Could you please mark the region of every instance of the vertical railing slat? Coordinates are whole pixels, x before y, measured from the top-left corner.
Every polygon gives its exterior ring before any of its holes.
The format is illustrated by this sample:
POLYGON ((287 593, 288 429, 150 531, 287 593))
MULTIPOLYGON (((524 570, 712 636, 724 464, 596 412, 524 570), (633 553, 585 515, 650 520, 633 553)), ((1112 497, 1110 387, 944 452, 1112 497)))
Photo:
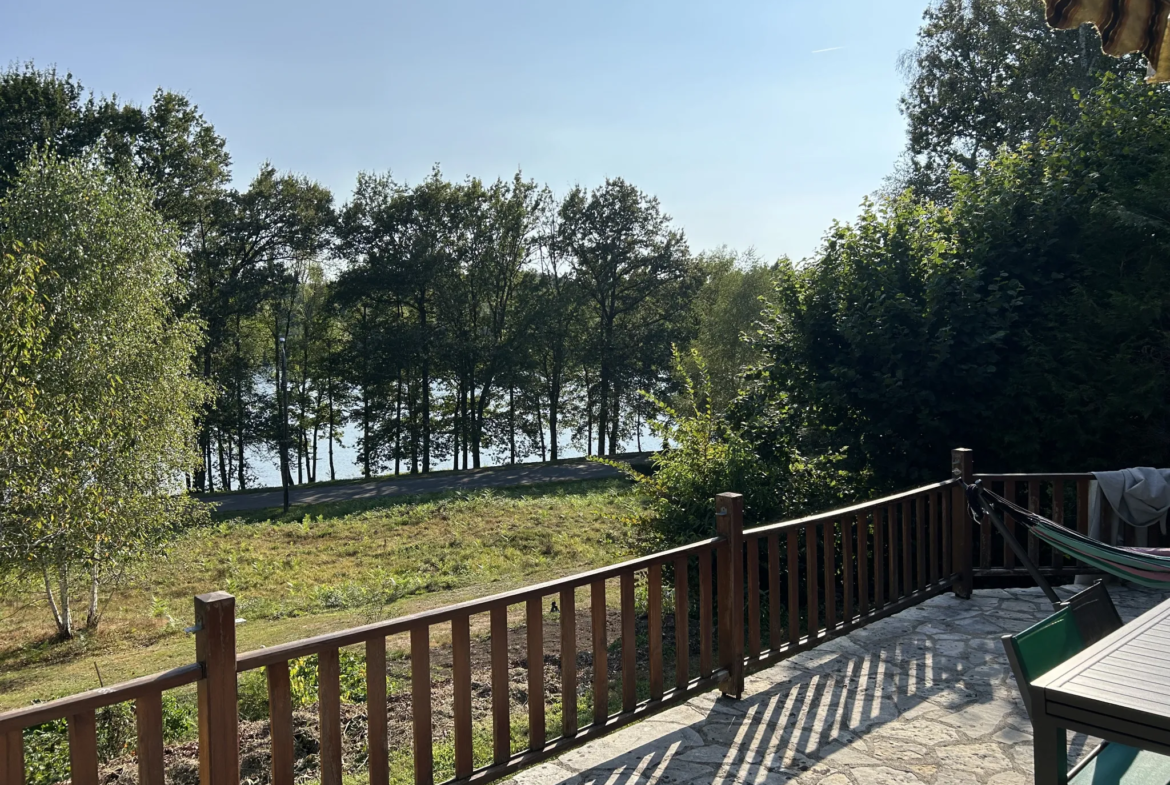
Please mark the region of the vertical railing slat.
POLYGON ((855 526, 855 517, 846 517, 841 520, 843 588, 844 596, 843 620, 846 625, 853 621, 854 614, 854 556, 853 549, 855 526))
POLYGON ((746 542, 747 558, 747 602, 748 624, 748 650, 752 660, 758 660, 761 652, 760 584, 759 575, 759 537, 752 537, 746 542))
POLYGON ((562 735, 568 739, 576 735, 578 728, 577 699, 577 658, 575 590, 572 586, 562 589, 560 597, 561 651, 562 703, 562 735))
POLYGON ((917 586, 924 591, 928 584, 926 565, 927 544, 926 531, 924 497, 920 496, 915 500, 915 513, 917 537, 916 542, 917 586))
POLYGON ((388 752, 388 715, 387 692, 386 641, 384 636, 378 636, 365 641, 366 669, 368 773, 370 785, 388 785, 389 779, 388 752))
MULTIPOLYGON (((1064 484, 1062 480, 1056 480, 1053 484, 1053 520, 1061 525, 1065 525, 1064 514, 1064 484)), ((1063 558, 1061 552, 1053 547, 1052 552, 1052 566, 1059 569, 1063 566, 1063 558)))
POLYGON ((992 536, 992 526, 979 524, 979 555, 977 564, 981 567, 987 568, 992 566, 993 561, 992 556, 993 539, 992 536))
MULTIPOLYGON (((1003 497, 1016 504, 1016 482, 1009 480, 1003 483, 1003 497)), ((1016 565, 1016 557, 1010 546, 1005 539, 1004 550, 1004 567, 1013 569, 1016 565)), ((1014 519, 1010 513, 1005 511, 1003 515, 1003 521, 1006 531, 1010 536, 1015 537, 1016 528, 1014 519)))
POLYGON ((546 739, 544 685, 543 616, 542 597, 530 597, 526 603, 526 613, 528 680, 527 679, 529 731, 529 749, 534 752, 543 749, 546 739))
POLYGON ((818 571, 817 554, 817 526, 814 522, 803 526, 806 552, 806 586, 807 628, 810 640, 815 639, 820 628, 819 611, 818 571))
POLYGON ((635 576, 632 570, 621 573, 620 583, 621 629, 622 651, 622 712, 632 712, 636 706, 636 638, 635 623, 636 619, 635 602, 635 576))
POLYGON ((874 544, 874 554, 873 558, 874 566, 875 596, 874 609, 881 609, 885 604, 886 589, 885 570, 886 559, 885 546, 885 528, 883 520, 883 514, 881 508, 874 507, 872 512, 873 518, 874 544))
POLYGON ((710 676, 713 671, 713 632, 712 607, 713 597, 711 552, 705 549, 698 554, 699 581, 699 615, 700 637, 700 676, 705 678, 710 676))
POLYGON ((142 696, 135 700, 135 712, 137 736, 137 745, 138 779, 139 785, 164 785, 164 764, 162 694, 158 692, 142 696))
POLYGON ((24 785, 25 777, 23 733, 19 728, 0 734, 0 781, 6 784, 24 785))
POLYGON ((1084 535, 1088 536, 1089 522, 1088 514, 1089 502, 1089 487, 1090 481, 1087 477, 1077 481, 1076 497, 1077 501, 1076 522, 1076 527, 1078 532, 1084 535))
POLYGON ((319 653, 318 658, 318 697, 320 741, 320 750, 319 754, 321 785, 342 785, 342 751, 340 705, 340 673, 339 652, 336 648, 319 653))
POLYGON ((271 768, 273 785, 292 785, 294 780, 294 737, 290 678, 288 662, 280 662, 267 666, 266 673, 268 695, 271 747, 272 755, 271 768))
POLYGON ((606 585, 602 579, 591 584, 591 626, 593 650, 593 690, 594 724, 600 726, 606 722, 608 715, 608 696, 609 698, 606 585))
POLYGON ((799 568, 798 531, 792 527, 787 534, 786 552, 787 570, 787 587, 788 635, 790 644, 795 645, 799 642, 800 636, 799 568))
POLYGON ((864 511, 857 515, 857 551, 859 615, 864 616, 868 614, 870 607, 869 556, 869 513, 864 511))
POLYGON ((652 564, 647 571, 647 598, 649 677, 650 699, 659 701, 664 693, 662 619, 662 572, 660 564, 652 564))
POLYGON ((675 579, 674 610, 676 657, 675 672, 677 689, 683 690, 689 682, 689 627, 688 560, 686 556, 676 559, 674 573, 675 579))
POLYGON ((498 765, 507 762, 511 755, 510 746, 511 733, 510 718, 509 654, 507 605, 499 605, 491 608, 490 615, 491 701, 492 699, 493 761, 498 765))
POLYGON ((95 711, 89 710, 68 717, 67 724, 68 730, 71 785, 98 785, 98 768, 96 722, 95 711))
POLYGON ((780 571, 779 544, 779 538, 777 534, 770 534, 767 545, 768 555, 769 622, 769 647, 774 652, 778 650, 782 644, 781 621, 780 571))
POLYGON ((414 777, 415 785, 434 785, 433 763, 431 687, 430 658, 430 641, 429 626, 424 622, 410 630, 411 663, 414 777))
POLYGON ((835 556, 835 537, 836 521, 826 520, 822 525, 824 542, 823 543, 824 581, 823 587, 825 599, 825 624, 827 630, 836 627, 836 579, 835 556))
MULTIPOLYGON (((1028 481, 1028 504, 1027 508, 1030 512, 1039 513, 1040 488, 1039 482, 1034 480, 1028 481)), ((1039 556, 1039 539, 1029 531, 1028 540, 1028 555, 1033 564, 1039 565, 1040 561, 1039 556)))
POLYGON ((943 554, 944 572, 948 577, 953 574, 955 567, 953 558, 951 517, 950 512, 950 502, 951 494, 947 491, 940 491, 940 508, 942 512, 942 519, 941 524, 942 532, 943 554))
POLYGON ((899 505, 902 519, 902 596, 909 595, 914 591, 914 582, 912 573, 914 561, 912 550, 912 518, 911 513, 912 507, 910 501, 904 501, 899 505))
POLYGON ((901 594, 898 565, 898 528, 897 512, 898 504, 890 503, 887 510, 888 562, 888 570, 889 590, 888 599, 892 603, 898 600, 901 594))
POLYGON ((930 494, 927 501, 929 509, 929 521, 930 583, 934 586, 939 580, 939 554, 941 547, 939 539, 940 529, 940 520, 939 499, 937 494, 930 494))
POLYGON ((470 623, 469 614, 461 613, 451 619, 452 651, 453 725, 455 755, 455 776, 460 779, 471 775, 473 766, 470 623))

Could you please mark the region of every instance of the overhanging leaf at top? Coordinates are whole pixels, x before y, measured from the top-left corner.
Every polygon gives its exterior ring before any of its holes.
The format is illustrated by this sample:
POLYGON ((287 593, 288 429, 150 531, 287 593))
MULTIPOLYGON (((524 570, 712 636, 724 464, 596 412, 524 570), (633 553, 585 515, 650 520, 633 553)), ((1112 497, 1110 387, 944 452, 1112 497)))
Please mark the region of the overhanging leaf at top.
POLYGON ((1170 44, 1167 40, 1170 15, 1170 0, 1046 0, 1046 17, 1048 24, 1057 29, 1074 29, 1085 23, 1093 24, 1101 35, 1103 52, 1116 57, 1133 52, 1142 52, 1151 68, 1149 81, 1157 83, 1170 81, 1170 44))

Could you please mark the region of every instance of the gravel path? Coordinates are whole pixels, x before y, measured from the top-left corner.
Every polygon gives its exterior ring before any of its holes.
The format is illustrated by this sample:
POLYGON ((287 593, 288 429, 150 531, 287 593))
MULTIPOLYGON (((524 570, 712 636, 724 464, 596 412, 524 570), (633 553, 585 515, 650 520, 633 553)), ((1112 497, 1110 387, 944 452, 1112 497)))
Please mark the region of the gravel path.
MULTIPOLYGON (((619 476, 617 471, 603 464, 582 461, 555 465, 537 464, 500 468, 496 467, 445 473, 428 476, 403 477, 340 485, 290 489, 290 504, 299 505, 460 490, 527 485, 538 483, 598 479, 619 476)), ((220 511, 243 511, 283 506, 283 491, 277 490, 195 497, 208 503, 215 504, 220 511)))

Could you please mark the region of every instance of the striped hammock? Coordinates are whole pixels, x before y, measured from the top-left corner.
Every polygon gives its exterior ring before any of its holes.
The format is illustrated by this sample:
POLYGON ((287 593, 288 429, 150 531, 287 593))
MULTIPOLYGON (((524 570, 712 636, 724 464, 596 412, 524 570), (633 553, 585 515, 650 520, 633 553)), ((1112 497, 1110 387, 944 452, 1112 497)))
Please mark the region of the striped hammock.
POLYGON ((973 512, 981 519, 979 505, 974 503, 977 499, 987 508, 997 510, 1002 514, 1009 514, 1024 525, 1030 533, 1060 552, 1087 565, 1123 579, 1149 588, 1162 589, 1170 588, 1170 548, 1117 547, 1090 538, 1013 503, 977 484, 967 487, 973 512))

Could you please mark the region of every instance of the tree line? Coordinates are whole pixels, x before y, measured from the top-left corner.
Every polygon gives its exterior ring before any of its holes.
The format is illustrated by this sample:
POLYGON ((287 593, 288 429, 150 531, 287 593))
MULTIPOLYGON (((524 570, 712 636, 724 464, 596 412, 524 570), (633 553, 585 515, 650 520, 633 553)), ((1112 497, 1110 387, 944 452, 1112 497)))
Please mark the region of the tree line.
POLYGON ((719 336, 708 351, 739 356, 738 336, 759 309, 719 312, 727 329, 703 328, 703 309, 720 288, 744 289, 750 302, 767 289, 764 267, 753 254, 692 253, 684 236, 655 198, 620 178, 559 195, 519 173, 493 182, 448 179, 437 166, 421 183, 404 183, 387 174, 361 173, 349 200, 339 205, 327 187, 265 163, 246 189, 233 188, 227 142, 186 97, 159 89, 147 108, 93 96, 71 75, 27 65, 9 68, 0 78, 0 192, 14 181, 19 164, 40 149, 66 157, 95 153, 112 169, 131 173, 154 194, 154 208, 175 228, 189 294, 182 306, 204 326, 196 366, 214 396, 198 419, 200 461, 188 478, 193 491, 247 488, 256 482, 255 451, 278 455, 283 479, 292 484, 339 476, 335 452, 344 432, 353 433, 362 475, 479 467, 486 460, 559 459, 567 443, 588 454, 610 455, 639 440, 651 411, 640 390, 661 392, 671 386, 670 346, 719 336))

